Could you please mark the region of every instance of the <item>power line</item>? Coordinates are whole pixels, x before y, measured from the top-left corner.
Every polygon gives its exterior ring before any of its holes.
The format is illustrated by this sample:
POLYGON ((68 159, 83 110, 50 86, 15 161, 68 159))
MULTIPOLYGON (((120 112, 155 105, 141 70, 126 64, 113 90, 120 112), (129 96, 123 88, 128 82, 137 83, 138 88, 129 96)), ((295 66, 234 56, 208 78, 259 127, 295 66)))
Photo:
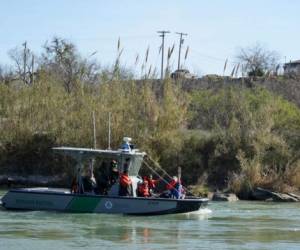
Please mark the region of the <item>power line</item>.
MULTIPOLYGON (((205 54, 202 53, 194 49, 192 50, 197 53, 197 54, 210 60, 224 62, 226 61, 226 59, 218 57, 212 56, 205 54)), ((232 64, 237 64, 238 62, 230 60, 227 61, 230 62, 232 64)))
POLYGON ((164 31, 157 31, 157 33, 161 34, 158 36, 162 37, 162 44, 161 46, 162 50, 162 54, 161 69, 161 79, 163 79, 164 75, 164 68, 163 64, 164 60, 164 42, 165 34, 170 33, 170 31, 166 31, 162 30, 164 31))

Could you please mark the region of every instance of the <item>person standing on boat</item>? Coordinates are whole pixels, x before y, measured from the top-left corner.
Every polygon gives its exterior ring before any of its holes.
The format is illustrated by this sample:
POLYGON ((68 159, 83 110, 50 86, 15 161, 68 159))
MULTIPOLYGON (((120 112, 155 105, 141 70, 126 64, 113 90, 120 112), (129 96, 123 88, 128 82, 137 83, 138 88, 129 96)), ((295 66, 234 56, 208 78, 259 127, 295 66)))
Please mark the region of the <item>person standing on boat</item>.
POLYGON ((116 160, 112 160, 111 163, 109 177, 109 187, 113 186, 117 181, 119 177, 119 173, 118 169, 117 162, 116 160))
POLYGON ((119 190, 119 195, 122 196, 132 196, 132 181, 129 176, 128 173, 129 166, 130 160, 130 158, 127 158, 123 167, 123 173, 120 175, 119 180, 120 187, 119 190))
POLYGON ((123 139, 124 141, 121 147, 122 151, 129 152, 131 151, 131 145, 130 143, 132 139, 129 137, 124 137, 123 139))
POLYGON ((131 196, 132 194, 132 181, 128 175, 128 171, 126 170, 124 170, 122 174, 120 176, 119 185, 120 183, 119 195, 122 196, 131 196))
POLYGON ((182 197, 183 190, 180 179, 179 181, 177 177, 178 176, 173 176, 173 179, 167 184, 166 188, 168 191, 171 199, 172 198, 181 199, 182 197))
POLYGON ((81 191, 86 192, 94 193, 96 190, 97 185, 92 169, 89 168, 86 175, 82 177, 83 185, 83 190, 81 191))

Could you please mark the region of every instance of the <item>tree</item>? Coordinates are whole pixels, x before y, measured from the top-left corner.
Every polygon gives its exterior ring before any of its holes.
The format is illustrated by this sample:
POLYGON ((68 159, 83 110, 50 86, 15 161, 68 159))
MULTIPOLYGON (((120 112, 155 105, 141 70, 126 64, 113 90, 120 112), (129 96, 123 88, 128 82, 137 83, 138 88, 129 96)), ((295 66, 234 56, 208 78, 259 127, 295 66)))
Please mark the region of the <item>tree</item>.
POLYGON ((27 46, 27 41, 22 44, 25 48, 21 49, 17 47, 9 51, 8 53, 10 57, 13 61, 14 62, 15 72, 16 78, 22 80, 24 84, 28 85, 32 85, 34 80, 35 60, 34 54, 33 53, 27 46))
POLYGON ((78 82, 85 83, 94 83, 97 81, 98 67, 96 63, 88 61, 88 58, 82 59, 77 50, 74 44, 63 39, 55 37, 49 44, 47 42, 44 46, 45 51, 42 56, 42 64, 41 66, 45 68, 48 73, 52 73, 54 77, 58 78, 63 84, 67 92, 69 93, 75 88, 78 82))
POLYGON ((236 57, 242 66, 243 73, 245 73, 249 76, 253 76, 253 77, 265 75, 267 72, 276 71, 276 67, 278 66, 279 56, 279 54, 275 51, 273 51, 269 50, 262 45, 258 43, 255 44, 255 45, 251 47, 241 48, 239 50, 236 57))

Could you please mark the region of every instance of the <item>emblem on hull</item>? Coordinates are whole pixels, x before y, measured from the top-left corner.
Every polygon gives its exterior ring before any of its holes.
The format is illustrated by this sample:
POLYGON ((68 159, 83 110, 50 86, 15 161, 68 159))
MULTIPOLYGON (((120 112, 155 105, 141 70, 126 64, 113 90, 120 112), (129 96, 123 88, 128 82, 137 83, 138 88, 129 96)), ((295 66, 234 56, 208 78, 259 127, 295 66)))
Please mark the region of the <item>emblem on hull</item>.
POLYGON ((107 201, 105 202, 105 206, 107 209, 111 209, 113 206, 112 202, 111 201, 107 201))

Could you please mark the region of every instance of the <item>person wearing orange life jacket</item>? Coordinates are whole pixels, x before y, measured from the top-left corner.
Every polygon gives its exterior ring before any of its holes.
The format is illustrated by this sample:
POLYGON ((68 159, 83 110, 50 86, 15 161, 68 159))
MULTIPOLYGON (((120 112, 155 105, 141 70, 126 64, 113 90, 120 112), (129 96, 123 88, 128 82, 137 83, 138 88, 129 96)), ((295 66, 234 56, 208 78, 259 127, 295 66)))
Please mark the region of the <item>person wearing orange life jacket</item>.
POLYGON ((128 173, 128 169, 130 160, 131 159, 127 158, 123 168, 123 173, 120 175, 119 180, 119 195, 122 196, 132 196, 132 181, 129 176, 128 173))
POLYGON ((174 189, 176 185, 178 182, 178 178, 175 176, 173 176, 172 180, 166 185, 166 189, 169 190, 170 190, 174 189))
POLYGON ((150 174, 148 178, 147 179, 149 187, 150 194, 151 193, 153 193, 156 188, 156 186, 160 180, 161 179, 155 180, 154 180, 152 175, 150 174))
POLYGON ((166 188, 168 192, 170 197, 178 199, 183 198, 183 189, 181 183, 181 182, 175 175, 172 180, 167 184, 166 188))
POLYGON ((128 175, 128 171, 126 170, 120 175, 119 182, 120 186, 119 191, 119 195, 122 196, 131 196, 132 194, 132 181, 128 175))
POLYGON ((141 197, 150 197, 150 192, 148 182, 145 178, 143 181, 143 182, 138 185, 138 196, 141 197))

